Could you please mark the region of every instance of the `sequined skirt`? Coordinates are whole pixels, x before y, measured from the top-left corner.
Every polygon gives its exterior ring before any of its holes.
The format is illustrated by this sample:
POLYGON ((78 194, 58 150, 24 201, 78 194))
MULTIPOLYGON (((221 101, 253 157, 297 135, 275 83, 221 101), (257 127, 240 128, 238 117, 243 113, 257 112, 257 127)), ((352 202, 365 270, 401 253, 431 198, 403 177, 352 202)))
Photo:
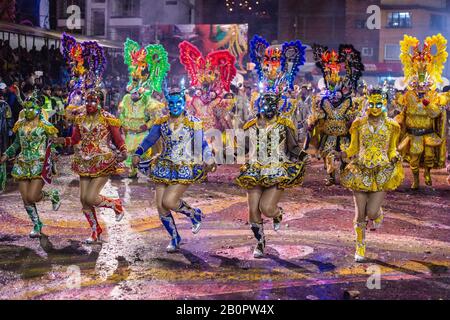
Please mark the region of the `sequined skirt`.
POLYGON ((172 184, 190 184, 197 183, 201 182, 205 180, 207 176, 205 171, 203 165, 199 164, 183 163, 175 163, 170 160, 158 157, 156 157, 150 164, 149 172, 149 176, 153 181, 157 183, 172 184))
POLYGON ((12 170, 11 175, 17 180, 24 180, 40 178, 42 173, 44 162, 43 158, 42 160, 36 159, 37 160, 26 161, 16 160, 12 170))
POLYGON ((383 166, 379 166, 372 168, 368 168, 354 160, 347 165, 341 173, 341 184, 345 187, 354 191, 369 192, 375 192, 395 190, 400 186, 404 178, 404 172, 401 161, 397 161, 395 164, 391 163, 383 166))
POLYGON ((283 162, 279 163, 273 163, 266 165, 262 165, 258 163, 246 164, 241 167, 240 173, 235 182, 242 188, 249 189, 256 187, 256 186, 267 187, 277 186, 281 189, 289 188, 301 185, 305 174, 305 164, 302 162, 295 163, 291 162, 283 162))

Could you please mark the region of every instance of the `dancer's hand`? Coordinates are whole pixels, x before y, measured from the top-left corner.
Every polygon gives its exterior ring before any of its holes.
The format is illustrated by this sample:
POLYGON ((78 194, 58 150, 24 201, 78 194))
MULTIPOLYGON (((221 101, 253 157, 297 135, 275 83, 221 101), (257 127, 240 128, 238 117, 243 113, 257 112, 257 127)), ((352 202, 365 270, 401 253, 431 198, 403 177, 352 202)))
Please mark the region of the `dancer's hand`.
POLYGON ((140 157, 138 155, 134 155, 132 158, 132 163, 133 167, 137 167, 141 161, 140 157))
POLYGON ((1 164, 8 160, 8 156, 5 154, 1 156, 0 159, 0 164, 1 164))

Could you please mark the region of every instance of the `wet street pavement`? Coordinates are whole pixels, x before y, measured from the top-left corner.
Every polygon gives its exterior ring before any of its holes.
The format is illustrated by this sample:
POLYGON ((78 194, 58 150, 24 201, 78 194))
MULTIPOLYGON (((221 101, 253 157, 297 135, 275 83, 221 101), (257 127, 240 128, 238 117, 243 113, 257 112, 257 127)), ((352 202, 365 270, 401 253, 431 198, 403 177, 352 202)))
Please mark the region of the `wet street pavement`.
MULTIPOLYGON (((271 230, 271 221, 266 220, 268 248, 266 259, 253 259, 252 254, 254 242, 248 223, 245 193, 234 185, 233 180, 238 171, 238 166, 223 166, 203 184, 192 186, 185 195, 187 202, 202 209, 207 217, 199 234, 193 235, 190 230, 190 223, 184 216, 174 215, 183 240, 180 252, 172 254, 164 252, 169 240, 160 223, 154 204, 154 187, 143 176, 136 180, 113 178, 105 188, 102 194, 125 199, 126 215, 120 223, 115 222, 114 214, 110 209, 100 210, 99 219, 105 232, 103 243, 95 245, 86 245, 82 242, 89 234, 88 226, 81 212, 78 196, 78 177, 72 175, 66 167, 53 183, 61 192, 63 201, 59 211, 53 212, 49 203, 38 204, 46 235, 39 240, 28 238, 31 225, 23 208, 16 184, 11 180, 5 192, 0 195, 0 299, 289 299, 343 299, 346 292, 357 292, 350 295, 362 299, 450 299, 450 190, 447 184, 445 170, 434 171, 434 187, 422 187, 420 191, 413 192, 409 190, 411 179, 409 169, 402 188, 388 195, 385 205, 386 218, 382 228, 375 232, 367 232, 369 262, 361 264, 353 263, 354 246, 352 225, 353 207, 351 193, 340 186, 325 188, 323 180, 325 173, 320 162, 314 161, 309 170, 303 187, 287 191, 282 201, 285 214, 282 229, 277 233, 271 230)), ((70 159, 66 158, 60 162, 68 163, 70 159)))

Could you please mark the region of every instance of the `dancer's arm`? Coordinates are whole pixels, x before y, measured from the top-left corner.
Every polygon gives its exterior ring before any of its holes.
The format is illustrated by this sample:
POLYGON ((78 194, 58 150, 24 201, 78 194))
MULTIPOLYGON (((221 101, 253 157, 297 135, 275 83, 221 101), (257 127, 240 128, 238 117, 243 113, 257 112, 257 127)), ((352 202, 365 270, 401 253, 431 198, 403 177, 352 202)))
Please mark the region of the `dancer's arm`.
POLYGON ((139 157, 146 153, 149 148, 150 148, 157 142, 161 135, 161 125, 156 125, 156 124, 152 126, 147 135, 138 147, 135 152, 134 155, 139 157))
POLYGON ((359 151, 359 126, 360 122, 359 120, 355 120, 352 125, 350 129, 351 139, 349 147, 345 150, 342 151, 341 156, 343 158, 350 158, 356 155, 359 151))
POLYGON ((6 160, 14 157, 19 149, 20 149, 20 138, 18 134, 16 132, 16 136, 14 141, 13 144, 10 145, 5 152, 2 158, 3 161, 0 161, 0 162, 4 162, 6 160), (5 157, 6 155, 6 159, 5 157))

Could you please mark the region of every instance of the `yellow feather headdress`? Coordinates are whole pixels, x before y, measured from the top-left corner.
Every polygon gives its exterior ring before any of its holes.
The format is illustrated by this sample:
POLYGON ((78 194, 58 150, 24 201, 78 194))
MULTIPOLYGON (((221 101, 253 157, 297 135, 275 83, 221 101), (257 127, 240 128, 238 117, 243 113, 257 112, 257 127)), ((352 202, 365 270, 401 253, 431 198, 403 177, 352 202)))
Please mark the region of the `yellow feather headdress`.
POLYGON ((442 75, 445 63, 447 60, 448 55, 447 50, 447 40, 440 34, 425 38, 422 50, 420 50, 420 41, 416 38, 411 36, 405 35, 402 41, 400 41, 400 59, 403 67, 405 78, 405 82, 409 83, 411 79, 417 76, 429 77, 434 83, 434 84, 442 82, 442 75), (436 49, 434 55, 432 52, 432 48, 434 45, 436 49))

